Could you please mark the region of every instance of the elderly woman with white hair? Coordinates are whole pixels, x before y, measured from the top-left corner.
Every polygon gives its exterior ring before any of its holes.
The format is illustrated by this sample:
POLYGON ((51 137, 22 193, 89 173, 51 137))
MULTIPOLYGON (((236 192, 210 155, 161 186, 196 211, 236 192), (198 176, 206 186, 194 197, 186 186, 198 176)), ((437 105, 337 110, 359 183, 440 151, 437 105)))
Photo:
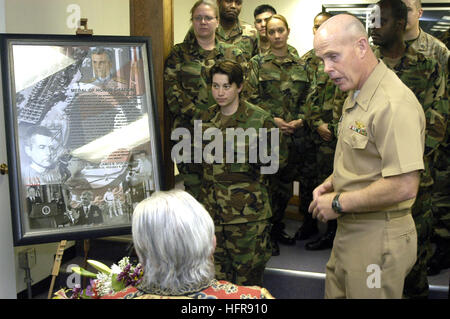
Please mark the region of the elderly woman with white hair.
POLYGON ((132 225, 134 247, 144 270, 143 278, 140 284, 135 287, 130 287, 110 297, 121 298, 152 298, 241 299, 245 298, 262 299, 274 299, 266 289, 256 286, 238 286, 226 281, 219 281, 215 279, 213 256, 215 246, 214 223, 206 209, 189 194, 183 190, 157 191, 150 197, 138 204, 134 211, 132 225))

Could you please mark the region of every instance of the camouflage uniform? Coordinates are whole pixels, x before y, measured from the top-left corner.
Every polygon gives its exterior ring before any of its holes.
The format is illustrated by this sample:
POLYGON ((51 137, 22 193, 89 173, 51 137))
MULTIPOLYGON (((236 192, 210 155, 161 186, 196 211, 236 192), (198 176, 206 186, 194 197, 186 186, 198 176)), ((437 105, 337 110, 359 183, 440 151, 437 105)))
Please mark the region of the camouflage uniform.
POLYGON ((263 54, 267 53, 270 49, 270 44, 269 42, 269 46, 266 48, 261 47, 261 38, 258 32, 257 39, 257 54, 263 54))
POLYGON ((447 130, 444 142, 440 144, 436 153, 434 165, 433 178, 434 182, 432 196, 434 224, 433 225, 433 236, 432 240, 436 243, 436 249, 435 254, 430 261, 439 264, 434 266, 436 266, 440 269, 448 268, 450 264, 450 146, 449 141, 450 129, 450 125, 447 125, 447 130))
POLYGON ((226 43, 233 44, 240 48, 248 61, 255 55, 258 54, 258 50, 257 31, 254 26, 249 24, 242 21, 239 21, 233 28, 227 36, 221 25, 216 29, 216 36, 218 40, 226 43))
POLYGON ((269 51, 268 53, 255 56, 250 60, 248 78, 244 88, 244 94, 249 102, 259 106, 269 112, 275 117, 281 117, 287 122, 295 119, 304 118, 300 111, 300 106, 304 104, 309 86, 310 80, 307 73, 305 63, 289 49, 287 57, 277 57, 269 51))
MULTIPOLYGON (((270 47, 266 49, 262 48, 261 49, 260 42, 260 38, 258 35, 258 42, 257 40, 258 46, 258 54, 265 54, 269 52, 270 51, 270 47)), ((298 50, 297 52, 296 48, 288 44, 288 52, 293 55, 297 57, 299 57, 298 50)))
MULTIPOLYGON (((249 155, 258 148, 258 142, 250 143, 246 138, 245 145, 239 144, 239 138, 232 148, 235 159, 240 147, 245 147, 245 163, 229 163, 224 158, 223 163, 214 162, 210 163, 204 161, 203 168, 202 202, 213 218, 216 228, 217 247, 214 256, 217 278, 228 280, 240 285, 262 285, 262 277, 265 266, 271 255, 271 247, 269 238, 270 226, 268 220, 272 214, 268 194, 265 176, 261 174, 261 167, 266 165, 258 160, 255 164, 249 160, 249 155)), ((245 101, 241 100, 237 111, 225 121, 221 113, 218 105, 213 105, 203 116, 203 129, 216 128, 222 132, 224 142, 229 133, 226 128, 241 128, 246 130, 253 127, 258 133, 260 128, 277 128, 269 113, 245 101)), ((275 144, 274 151, 279 152, 279 165, 280 169, 285 163, 287 154, 285 141, 280 137, 278 148, 275 144)), ((270 133, 267 140, 271 141, 270 133)))
MULTIPOLYGON (((342 107, 347 96, 347 93, 340 91, 338 88, 324 71, 324 65, 321 59, 316 56, 314 50, 311 50, 301 57, 305 62, 308 69, 308 73, 312 75, 311 86, 304 109, 306 120, 309 128, 315 151, 312 161, 307 165, 310 172, 310 183, 307 188, 312 190, 332 174, 333 170, 334 155, 337 139, 337 130, 338 124, 342 111, 342 107), (324 123, 328 123, 328 128, 332 133, 332 137, 331 141, 326 141, 321 138, 316 129, 324 123)), ((305 215, 304 225, 313 222, 311 214, 307 213, 308 207, 312 199, 310 193, 306 198, 301 199, 300 210, 305 215)), ((327 232, 335 232, 337 227, 336 220, 328 221, 327 232)))
POLYGON ((426 56, 434 59, 438 62, 444 71, 444 72, 448 73, 448 61, 450 57, 450 52, 448 48, 438 39, 420 29, 419 37, 416 39, 407 41, 408 46, 409 44, 412 48, 426 56))
MULTIPOLYGON (((432 235, 432 203, 431 199, 433 182, 432 175, 436 150, 443 141, 447 127, 448 107, 448 102, 445 95, 446 85, 444 75, 438 63, 433 59, 428 58, 408 46, 405 53, 397 64, 393 68, 386 63, 408 87, 412 90, 423 107, 426 118, 426 128, 424 162, 425 168, 421 173, 419 191, 412 209, 413 216, 416 226, 418 237, 418 250, 416 263, 405 280, 404 295, 411 298, 428 297, 427 262, 431 256, 432 250, 430 239, 432 235)), ((378 47, 374 49, 375 53, 378 58, 385 60, 378 47)))
MULTIPOLYGON (((241 21, 239 21, 233 28, 228 35, 226 33, 223 28, 220 24, 216 30, 216 39, 224 43, 232 44, 239 48, 248 62, 252 57, 258 53, 258 46, 257 31, 254 26, 241 21)), ((188 41, 192 41, 195 36, 192 26, 185 37, 184 42, 188 41)))
POLYGON ((307 65, 308 72, 314 75, 312 81, 311 87, 304 110, 308 126, 311 128, 312 139, 317 149, 315 160, 316 166, 316 176, 314 183, 316 186, 322 183, 326 178, 330 176, 333 170, 334 152, 336 147, 338 122, 342 112, 342 107, 347 96, 347 93, 340 91, 337 87, 324 71, 324 66, 322 60, 315 55, 314 50, 311 50, 301 57, 307 65), (328 123, 328 128, 333 134, 331 141, 324 141, 317 132, 318 127, 324 123, 328 123))
MULTIPOLYGON (((288 55, 284 57, 277 57, 269 51, 265 54, 257 55, 250 60, 250 69, 247 83, 244 88, 244 94, 250 102, 261 107, 272 114, 272 116, 281 118, 287 122, 298 119, 304 119, 304 116, 299 109, 305 102, 310 83, 305 64, 301 59, 290 50, 288 50, 288 55)), ((282 221, 286 207, 292 195, 292 182, 297 178, 302 185, 302 190, 307 189, 303 186, 310 179, 306 175, 307 169, 298 171, 306 166, 306 155, 312 156, 315 151, 307 149, 310 142, 306 133, 308 129, 304 126, 297 129, 293 135, 288 137, 289 143, 289 155, 288 164, 285 169, 276 174, 269 177, 271 202, 273 214, 273 234, 280 233, 283 229, 282 221)))
MULTIPOLYGON (((317 132, 317 128, 324 123, 328 123, 328 127, 334 136, 332 142, 325 142, 324 146, 328 145, 329 149, 324 153, 333 153, 336 145, 336 139, 338 123, 342 112, 342 107, 348 94, 338 89, 338 88, 324 71, 324 65, 321 59, 315 55, 314 50, 311 50, 301 57, 307 65, 308 73, 313 75, 311 82, 311 87, 304 110, 306 121, 314 134, 314 139, 320 146, 324 142, 317 132)), ((326 171, 322 173, 317 182, 322 183, 324 179, 332 173, 332 162, 326 171)), ((334 159, 334 155, 330 156, 326 155, 326 158, 334 159)), ((327 163, 322 164, 327 165, 327 163)))
MULTIPOLYGON (((448 137, 448 133, 445 141, 439 145, 438 149, 435 156, 434 175, 434 183, 432 195, 434 224, 433 237, 437 245, 436 253, 446 256, 450 256, 450 186, 449 182, 450 174, 450 167, 448 137)), ((450 51, 440 40, 425 32, 421 29, 418 38, 408 42, 412 47, 427 57, 433 58, 437 60, 446 74, 447 82, 447 88, 449 83, 448 76, 448 61, 450 57, 450 51)), ((450 264, 450 257, 447 257, 447 264, 450 264)))
MULTIPOLYGON (((173 122, 173 129, 183 127, 189 129, 192 135, 194 120, 200 119, 201 115, 207 108, 215 103, 211 91, 209 76, 209 71, 216 61, 227 59, 234 60, 242 65, 245 73, 247 69, 247 62, 241 50, 232 45, 226 44, 216 40, 216 48, 210 51, 206 51, 198 45, 194 35, 182 43, 175 45, 166 61, 164 76, 165 95, 168 107, 172 116, 173 122)), ((193 163, 178 163, 178 168, 181 176, 183 176, 185 186, 187 191, 197 198, 200 190, 202 168, 198 165, 193 163)))

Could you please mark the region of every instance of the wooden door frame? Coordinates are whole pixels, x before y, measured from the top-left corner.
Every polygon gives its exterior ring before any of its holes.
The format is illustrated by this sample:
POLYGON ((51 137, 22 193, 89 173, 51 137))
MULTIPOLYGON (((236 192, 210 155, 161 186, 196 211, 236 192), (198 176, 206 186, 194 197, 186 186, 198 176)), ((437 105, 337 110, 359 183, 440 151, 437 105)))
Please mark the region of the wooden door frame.
POLYGON ((165 60, 169 54, 174 42, 173 5, 173 0, 130 0, 130 36, 150 36, 152 41, 152 52, 154 71, 155 84, 157 97, 158 111, 162 140, 163 156, 165 172, 165 188, 170 189, 174 187, 174 165, 171 159, 171 151, 170 130, 171 126, 169 112, 165 105, 163 80, 164 64, 165 60))

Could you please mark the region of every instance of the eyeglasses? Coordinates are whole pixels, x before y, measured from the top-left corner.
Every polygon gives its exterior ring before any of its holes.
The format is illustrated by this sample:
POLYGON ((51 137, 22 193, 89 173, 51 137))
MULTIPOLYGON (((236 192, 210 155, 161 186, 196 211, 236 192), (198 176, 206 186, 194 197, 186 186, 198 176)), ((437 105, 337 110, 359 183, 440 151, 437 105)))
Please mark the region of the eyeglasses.
POLYGON ((197 22, 202 22, 204 20, 206 22, 210 22, 217 17, 207 16, 196 16, 192 18, 194 19, 193 20, 197 22))

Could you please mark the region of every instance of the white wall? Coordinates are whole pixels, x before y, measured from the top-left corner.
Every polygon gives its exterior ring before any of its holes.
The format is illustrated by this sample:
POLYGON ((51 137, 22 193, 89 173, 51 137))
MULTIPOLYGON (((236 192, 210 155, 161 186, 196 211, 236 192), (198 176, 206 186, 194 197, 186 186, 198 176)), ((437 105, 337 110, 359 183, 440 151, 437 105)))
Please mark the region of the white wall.
POLYGON ((241 13, 241 19, 250 23, 254 22, 253 12, 254 8, 262 4, 269 3, 276 9, 278 13, 286 17, 290 28, 289 44, 295 47, 301 55, 305 53, 312 48, 313 35, 312 33, 313 19, 315 15, 321 11, 322 1, 312 0, 297 0, 299 1, 285 0, 270 1, 262 0, 244 0, 244 7, 241 13))
POLYGON ((6 28, 5 17, 5 0, 0 0, 0 33, 5 32, 6 28))
MULTIPOLYGON (((121 35, 128 36, 130 32, 129 11, 129 0, 0 0, 0 32, 11 33, 52 34, 75 34, 77 26, 76 17, 88 18, 88 27, 94 30, 94 35, 121 35)), ((36 265, 31 268, 31 276, 34 284, 50 275, 58 243, 17 247, 13 248, 8 176, 0 175, 0 267, 2 274, 0 289, 0 298, 16 298, 17 293, 26 290, 27 286, 25 282, 25 270, 18 268, 18 252, 32 247, 36 249, 36 265)), ((0 163, 7 163, 5 130, 2 92, 0 89, 0 163)), ((70 241, 67 247, 74 244, 70 241)))
MULTIPOLYGON (((1 205, 0 214, 0 270, 4 275, 1 281, 0 290, 0 299, 7 298, 15 298, 16 292, 15 272, 14 257, 11 220, 9 196, 9 188, 8 175, 0 175, 0 201, 1 205)), ((0 164, 7 163, 7 159, 5 150, 6 148, 5 130, 0 130, 0 164)), ((3 109, 0 112, 0 127, 4 127, 4 122, 3 103, 0 101, 0 107, 3 109)), ((0 91, 0 98, 3 102, 3 95, 0 91)), ((0 0, 0 9, 3 4, 0 0)))
MULTIPOLYGON (((0 299, 9 299, 16 298, 16 286, 15 273, 14 254, 12 240, 12 231, 10 210, 9 197, 9 190, 8 175, 0 175, 0 201, 1 205, 0 214, 0 268, 3 275, 2 278, 0 288, 0 299)), ((6 152, 6 144, 5 131, 0 128, 0 164, 7 163, 6 152)), ((5 0, 0 0, 0 32, 5 32, 5 16, 4 12, 5 4, 5 0)), ((3 98, 2 92, 0 89, 0 127, 4 127, 3 98)))
POLYGON ((88 19, 88 28, 93 30, 95 35, 129 35, 130 31, 129 14, 129 0, 25 0, 5 0, 6 4, 6 29, 8 33, 68 34, 75 34, 74 18, 78 15, 88 19))

